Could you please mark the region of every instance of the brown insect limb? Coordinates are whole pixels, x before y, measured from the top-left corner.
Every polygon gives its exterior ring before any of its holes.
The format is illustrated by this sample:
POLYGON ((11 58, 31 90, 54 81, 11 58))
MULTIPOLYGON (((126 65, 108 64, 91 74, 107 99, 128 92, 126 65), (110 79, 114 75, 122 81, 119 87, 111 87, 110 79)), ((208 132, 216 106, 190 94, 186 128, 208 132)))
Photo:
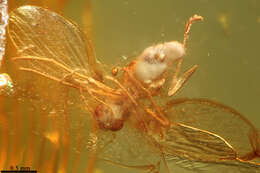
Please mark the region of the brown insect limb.
MULTIPOLYGON (((115 79, 109 76, 104 77, 116 83, 127 95, 135 106, 139 105, 137 103, 127 90, 124 86, 123 86, 115 79)), ((143 108, 145 111, 151 115, 158 121, 162 124, 164 124, 166 127, 167 125, 166 121, 161 119, 157 116, 156 115, 153 111, 147 108, 143 108)), ((140 118, 140 115, 139 116, 140 118)))
MULTIPOLYGON (((145 88, 144 88, 142 84, 138 81, 129 73, 127 69, 125 69, 125 71, 133 82, 141 88, 146 94, 151 102, 153 106, 157 112, 159 114, 150 114, 151 112, 150 110, 148 113, 151 115, 153 115, 156 116, 158 119, 163 120, 158 122, 163 122, 162 126, 163 125, 165 126, 169 126, 169 124, 170 124, 168 119, 163 115, 160 109, 153 99, 151 93, 145 88)), ((145 110, 147 111, 147 109, 145 110)))
POLYGON ((177 61, 177 65, 173 74, 173 77, 169 88, 168 95, 169 96, 174 95, 171 93, 172 87, 173 89, 176 84, 178 79, 177 78, 178 75, 180 71, 183 60, 183 58, 182 58, 177 61))
MULTIPOLYGON (((47 75, 36 70, 32 70, 34 69, 20 67, 19 69, 23 71, 25 71, 37 74, 52 80, 60 83, 66 86, 72 87, 75 88, 82 90, 82 87, 73 85, 69 83, 59 79, 52 76, 47 75)), ((113 112, 111 107, 107 104, 101 100, 97 98, 97 97, 93 95, 92 91, 95 91, 93 90, 87 90, 88 94, 93 97, 96 101, 107 106, 111 111, 112 112, 113 112)), ((88 109, 88 110, 92 111, 89 109, 88 109)))
POLYGON ((91 95, 89 96, 91 96, 98 102, 108 107, 111 111, 112 113, 113 111, 113 110, 110 105, 100 99, 94 95, 93 94, 91 90, 90 89, 88 93, 91 95))
MULTIPOLYGON (((183 86, 196 70, 198 67, 198 65, 195 65, 189 69, 182 74, 178 79, 176 76, 176 72, 174 75, 171 83, 169 88, 168 95, 169 96, 171 96, 175 94, 179 89, 183 87, 183 86)), ((177 74, 179 71, 180 70, 176 70, 177 74)), ((177 68, 179 68, 179 64, 178 63, 177 68)), ((181 60, 180 64, 182 62, 181 60)))
POLYGON ((83 101, 85 106, 86 106, 86 109, 90 112, 93 117, 94 114, 94 110, 90 107, 92 106, 89 106, 88 102, 84 95, 83 96, 83 91, 81 86, 79 89, 80 93, 80 97, 82 101, 83 101))
POLYGON ((169 126, 169 122, 168 119, 164 119, 159 116, 150 109, 148 108, 146 108, 145 111, 151 116, 159 122, 164 126, 169 126))
POLYGON ((87 50, 88 58, 87 57, 88 63, 92 68, 95 74, 95 76, 94 77, 98 79, 102 80, 103 76, 103 71, 100 70, 100 68, 98 68, 98 64, 99 65, 96 60, 96 56, 92 40, 89 38, 88 34, 85 34, 86 38, 86 42, 87 42, 86 46, 87 50))
POLYGON ((121 82, 119 82, 114 78, 110 76, 105 76, 105 78, 112 81, 120 87, 126 94, 134 105, 137 106, 138 104, 137 103, 127 90, 124 86, 119 83, 121 82))
POLYGON ((57 67, 61 68, 71 74, 73 73, 74 75, 86 80, 87 81, 91 84, 95 85, 95 86, 108 92, 115 92, 115 90, 94 79, 90 77, 83 75, 79 73, 74 70, 74 71, 71 69, 60 63, 53 59, 46 58, 42 58, 34 56, 23 56, 19 57, 15 57, 11 59, 15 61, 18 60, 31 60, 35 61, 35 60, 44 62, 51 63, 55 64, 57 67))
POLYGON ((148 123, 145 122, 147 122, 146 119, 146 114, 141 113, 140 115, 140 112, 145 111, 145 108, 142 106, 138 107, 134 108, 136 109, 131 110, 131 115, 132 113, 131 117, 132 117, 137 121, 135 122, 139 122, 144 130, 144 131, 148 131, 149 129, 150 128, 148 123), (141 110, 136 110, 138 109, 143 109, 141 110))
MULTIPOLYGON (((19 69, 23 71, 25 71, 37 74, 38 75, 40 75, 47 78, 60 83, 66 86, 72 87, 75 88, 80 89, 80 86, 76 86, 64 81, 49 75, 47 75, 43 73, 36 70, 32 70, 34 69, 20 67, 19 69)), ((97 101, 100 103, 101 103, 109 107, 111 110, 113 112, 111 107, 107 104, 101 100, 97 98, 97 97, 93 95, 93 91, 94 92, 96 91, 92 89, 93 90, 87 90, 89 94, 90 95, 97 101)))
MULTIPOLYGON (((76 72, 81 70, 79 69, 74 69, 76 70, 71 70, 73 71, 69 73, 64 75, 62 79, 60 80, 63 81, 64 80, 65 81, 69 79, 73 79, 73 74, 74 76, 76 72)), ((80 82, 79 81, 79 83, 80 83, 80 82)))
POLYGON ((34 56, 18 56, 20 57, 15 57, 11 59, 15 61, 18 60, 31 60, 35 61, 34 60, 46 62, 52 63, 63 69, 68 72, 72 73, 74 71, 64 65, 60 63, 53 59, 45 58, 38 57, 34 56))
POLYGON ((180 71, 183 60, 183 58, 179 59, 177 62, 177 66, 175 70, 174 75, 174 76, 172 77, 177 78, 178 75, 180 71))
POLYGON ((120 96, 112 94, 114 93, 109 93, 101 90, 91 89, 90 89, 92 93, 97 95, 98 96, 102 96, 107 97, 114 100, 118 100, 120 97, 120 96))
POLYGON ((162 149, 162 146, 159 146, 161 153, 161 157, 163 162, 165 166, 166 172, 169 173, 170 173, 170 171, 167 163, 165 157, 165 155, 162 149))
POLYGON ((150 173, 154 172, 157 168, 158 170, 157 166, 153 165, 155 164, 147 165, 131 166, 116 162, 106 159, 100 159, 102 160, 109 163, 114 165, 123 167, 124 168, 136 169, 146 171, 144 172, 150 173))
POLYGON ((89 83, 95 85, 96 87, 101 89, 107 92, 119 95, 120 97, 121 93, 116 91, 115 89, 111 88, 104 84, 90 77, 86 77, 89 79, 87 79, 89 83))
POLYGON ((19 70, 24 71, 30 72, 44 77, 49 79, 60 83, 66 86, 72 87, 75 88, 79 89, 78 88, 78 86, 72 85, 72 84, 65 81, 61 81, 61 80, 57 78, 46 74, 33 69, 21 67, 20 66, 19 70))
MULTIPOLYGON (((77 85, 75 84, 70 83, 62 79, 57 78, 46 74, 36 70, 29 68, 20 67, 19 70, 24 71, 30 72, 44 77, 51 80, 55 81, 64 85, 65 86, 71 87, 74 88, 83 90, 83 87, 85 92, 87 89, 88 91, 87 87, 84 87, 78 82, 77 85)), ((94 93, 98 94, 102 96, 107 96, 115 98, 119 98, 118 97, 115 93, 112 94, 108 92, 105 92, 101 90, 97 90, 91 89, 91 92, 94 93)))
POLYGON ((191 25, 194 23, 192 22, 199 21, 203 21, 203 17, 202 16, 198 16, 196 13, 193 17, 190 17, 185 26, 184 35, 183 45, 186 50, 187 45, 187 41, 189 37, 191 25))
POLYGON ((74 73, 73 71, 72 73, 64 75, 60 81, 60 82, 64 81, 68 81, 68 79, 71 79, 74 73))

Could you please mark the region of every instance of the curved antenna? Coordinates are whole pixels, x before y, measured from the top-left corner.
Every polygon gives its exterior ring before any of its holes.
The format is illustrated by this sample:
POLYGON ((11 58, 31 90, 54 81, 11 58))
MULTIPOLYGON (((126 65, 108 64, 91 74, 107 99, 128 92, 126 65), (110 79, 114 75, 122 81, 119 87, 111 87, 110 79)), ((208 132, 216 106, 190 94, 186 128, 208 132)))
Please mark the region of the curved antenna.
POLYGON ((203 21, 203 17, 196 14, 192 17, 190 17, 185 26, 184 35, 183 45, 186 50, 187 44, 187 39, 188 41, 191 25, 194 23, 192 22, 199 21, 203 21))

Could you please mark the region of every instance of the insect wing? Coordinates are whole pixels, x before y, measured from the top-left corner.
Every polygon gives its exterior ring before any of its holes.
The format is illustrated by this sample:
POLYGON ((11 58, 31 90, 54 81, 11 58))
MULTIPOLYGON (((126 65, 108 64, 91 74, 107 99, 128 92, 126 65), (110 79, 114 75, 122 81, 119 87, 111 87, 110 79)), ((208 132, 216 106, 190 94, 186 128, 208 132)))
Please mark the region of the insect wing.
POLYGON ((170 156, 166 156, 166 160, 168 161, 168 165, 170 168, 170 170, 175 170, 179 172, 186 172, 187 169, 189 171, 187 172, 206 173, 204 172, 211 173, 221 172, 236 173, 259 173, 260 171, 260 166, 246 162, 240 162, 236 160, 225 161, 225 163, 221 164, 217 163, 207 162, 196 161, 182 158, 175 156, 175 157, 171 155, 170 156))
POLYGON ((167 131, 165 136, 165 140, 161 143, 166 153, 171 154, 174 156, 182 156, 187 158, 191 160, 205 161, 212 162, 219 162, 225 159, 236 159, 236 153, 230 145, 223 139, 221 137, 209 132, 208 132, 182 124, 178 124, 176 125, 172 125, 167 131))
POLYGON ((10 37, 16 48, 19 56, 17 60, 22 63, 18 66, 31 69, 38 72, 60 79, 72 72, 66 69, 76 70, 80 73, 88 76, 91 72, 90 63, 92 66, 95 60, 93 56, 89 56, 89 54, 93 55, 93 53, 88 51, 90 50, 84 35, 77 26, 59 15, 44 8, 33 6, 23 6, 13 11, 10 15, 9 27, 8 29, 10 37))
MULTIPOLYGON (((172 122, 185 125, 181 127, 187 130, 182 130, 183 136, 189 140, 194 140, 194 132, 197 132, 191 129, 193 128, 198 129, 199 131, 204 133, 196 133, 199 143, 203 144, 203 139, 208 148, 213 142, 218 143, 227 144, 219 147, 218 151, 230 148, 232 147, 236 153, 238 158, 246 158, 246 156, 254 153, 260 150, 257 148, 259 139, 254 137, 258 137, 258 133, 256 129, 245 117, 235 110, 229 107, 219 103, 206 99, 189 99, 185 98, 183 99, 178 99, 168 102, 166 106, 166 110, 169 116, 168 117, 172 122), (213 140, 205 140, 205 137, 209 137, 213 140), (184 128, 186 126, 191 128, 184 128)), ((190 150, 188 146, 186 151, 190 150)), ((176 127, 178 131, 181 129, 176 127)))
POLYGON ((118 166, 120 166, 137 169, 145 171, 156 169, 158 165, 153 165, 160 161, 161 155, 158 147, 147 138, 149 137, 142 133, 141 133, 135 129, 127 123, 126 123, 123 128, 115 133, 111 133, 110 131, 99 131, 98 153, 97 157, 102 160, 112 163, 118 166))

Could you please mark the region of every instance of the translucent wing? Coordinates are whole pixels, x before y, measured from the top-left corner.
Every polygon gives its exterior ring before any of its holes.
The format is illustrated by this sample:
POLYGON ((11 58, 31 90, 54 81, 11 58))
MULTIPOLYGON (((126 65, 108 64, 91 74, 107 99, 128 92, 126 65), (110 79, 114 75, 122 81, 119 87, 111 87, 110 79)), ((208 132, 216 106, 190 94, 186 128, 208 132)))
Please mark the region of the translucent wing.
MULTIPOLYGON (((218 151, 230 148, 227 144, 230 144, 236 153, 238 158, 249 159, 249 156, 258 151, 260 149, 255 147, 259 146, 257 137, 258 133, 255 127, 242 115, 233 109, 229 107, 219 103, 205 99, 189 99, 186 98, 182 99, 178 99, 170 101, 166 106, 166 110, 169 118, 173 123, 179 123, 184 125, 184 127, 180 125, 181 129, 182 136, 185 136, 190 141, 192 141, 198 144, 201 143, 201 147, 204 147, 204 145, 212 149, 222 142, 228 142, 224 145, 219 147, 218 151), (195 131, 188 128, 191 132, 184 128, 185 125, 194 128, 199 129, 199 131, 195 131), (214 134, 213 137, 210 133, 214 134)), ((180 127, 175 129, 180 130, 180 127)), ((187 147, 187 151, 190 149, 187 147)), ((228 157, 229 155, 225 155, 228 157)))
POLYGON ((177 124, 170 127, 167 131, 163 142, 161 142, 164 151, 168 154, 172 154, 173 156, 177 156, 197 161, 212 162, 221 162, 226 159, 236 159, 236 153, 233 149, 224 139, 217 135, 203 130, 181 124, 177 124))
POLYGON ((156 164, 161 160, 161 155, 158 148, 151 141, 147 140, 147 136, 144 135, 135 129, 131 127, 128 123, 125 123, 124 127, 120 130, 115 133, 112 133, 108 131, 100 131, 99 135, 98 152, 98 156, 101 160, 105 160, 120 166, 148 171, 150 169, 156 169, 156 164))
POLYGON ((44 8, 33 6, 24 6, 14 10, 10 15, 9 28, 9 35, 17 50, 18 56, 16 60, 20 63, 20 67, 28 68, 34 71, 40 72, 46 75, 61 79, 65 76, 72 72, 65 69, 75 70, 84 75, 89 74, 93 71, 95 64, 95 59, 90 45, 85 38, 84 34, 80 31, 78 27, 59 15, 44 8))
MULTIPOLYGON (((130 168, 136 168, 146 170, 148 170, 155 166, 160 160, 162 152, 165 154, 167 162, 170 168, 175 165, 175 167, 169 170, 176 170, 176 166, 185 169, 195 172, 213 172, 216 170, 225 170, 231 172, 260 172, 260 165, 249 162, 241 162, 237 160, 237 151, 222 137, 217 134, 201 129, 180 123, 173 123, 170 128, 167 128, 162 139, 154 138, 131 127, 126 123, 123 129, 113 134, 110 132, 102 131, 99 135, 99 139, 98 156, 103 159, 115 164, 118 165, 130 168)), ((196 105, 195 103, 203 105, 203 103, 197 102, 194 100, 185 100, 194 102, 188 104, 196 105)), ((184 107, 186 103, 179 103, 179 107, 184 107)), ((214 105, 209 105, 208 109, 214 105)), ((187 120, 187 124, 189 124, 189 120, 187 120)), ((170 111, 168 108, 168 114, 170 111)))
POLYGON ((219 163, 201 162, 185 159, 179 157, 167 156, 168 164, 169 162, 169 167, 173 169, 170 170, 174 170, 177 172, 187 172, 184 170, 186 170, 198 173, 216 173, 220 172, 233 173, 259 173, 260 171, 260 166, 248 163, 239 162, 235 160, 232 160, 224 162, 220 164, 219 163))

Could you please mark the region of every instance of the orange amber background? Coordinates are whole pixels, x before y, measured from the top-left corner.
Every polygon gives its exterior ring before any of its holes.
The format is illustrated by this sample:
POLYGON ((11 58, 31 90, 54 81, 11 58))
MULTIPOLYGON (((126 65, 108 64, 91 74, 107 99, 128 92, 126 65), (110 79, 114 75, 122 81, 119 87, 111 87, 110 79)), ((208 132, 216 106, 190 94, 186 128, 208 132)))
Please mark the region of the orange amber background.
MULTIPOLYGON (((92 2, 81 0, 33 0, 29 1, 9 0, 9 10, 26 4, 43 6, 66 16, 80 25, 94 41, 96 50, 97 58, 108 65, 121 64, 126 64, 122 56, 132 58, 140 53, 146 47, 156 43, 171 40, 182 41, 184 25, 187 19, 195 13, 202 15, 205 19, 204 23, 197 24, 192 28, 191 39, 188 44, 188 51, 184 63, 183 70, 194 64, 199 64, 199 69, 180 92, 178 96, 199 97, 217 100, 236 109, 245 115, 253 122, 256 127, 260 128, 259 108, 260 84, 259 75, 260 71, 259 46, 260 13, 259 8, 260 4, 258 0, 238 1, 234 0, 226 1, 222 0, 214 2, 205 0, 197 1, 162 1, 153 2, 146 0, 142 1, 134 0, 121 0, 109 1, 101 0, 92 2)), ((59 94, 62 90, 63 96, 53 95, 51 99, 55 102, 63 103, 63 108, 56 108, 65 112, 50 111, 46 101, 40 102, 43 104, 29 104, 31 100, 0 97, 0 122, 1 128, 0 169, 8 169, 11 165, 28 166, 41 172, 87 172, 88 153, 84 152, 84 136, 91 127, 83 123, 87 122, 84 112, 78 111, 81 107, 61 99, 72 96, 66 96, 66 89, 59 87, 53 87, 59 94)), ((7 52, 1 72, 9 72, 14 80, 21 77, 18 71, 9 64, 10 58, 16 54, 8 39, 7 52)), ((133 170, 123 169, 112 165, 96 164, 95 172, 108 172, 114 170, 128 172, 133 172, 133 170)), ((43 97, 49 89, 46 83, 46 90, 38 91, 43 97)), ((30 91, 30 84, 24 84, 25 88, 30 91)), ((41 79, 34 78, 40 85, 41 79)), ((171 170, 178 170, 178 167, 171 170)))

